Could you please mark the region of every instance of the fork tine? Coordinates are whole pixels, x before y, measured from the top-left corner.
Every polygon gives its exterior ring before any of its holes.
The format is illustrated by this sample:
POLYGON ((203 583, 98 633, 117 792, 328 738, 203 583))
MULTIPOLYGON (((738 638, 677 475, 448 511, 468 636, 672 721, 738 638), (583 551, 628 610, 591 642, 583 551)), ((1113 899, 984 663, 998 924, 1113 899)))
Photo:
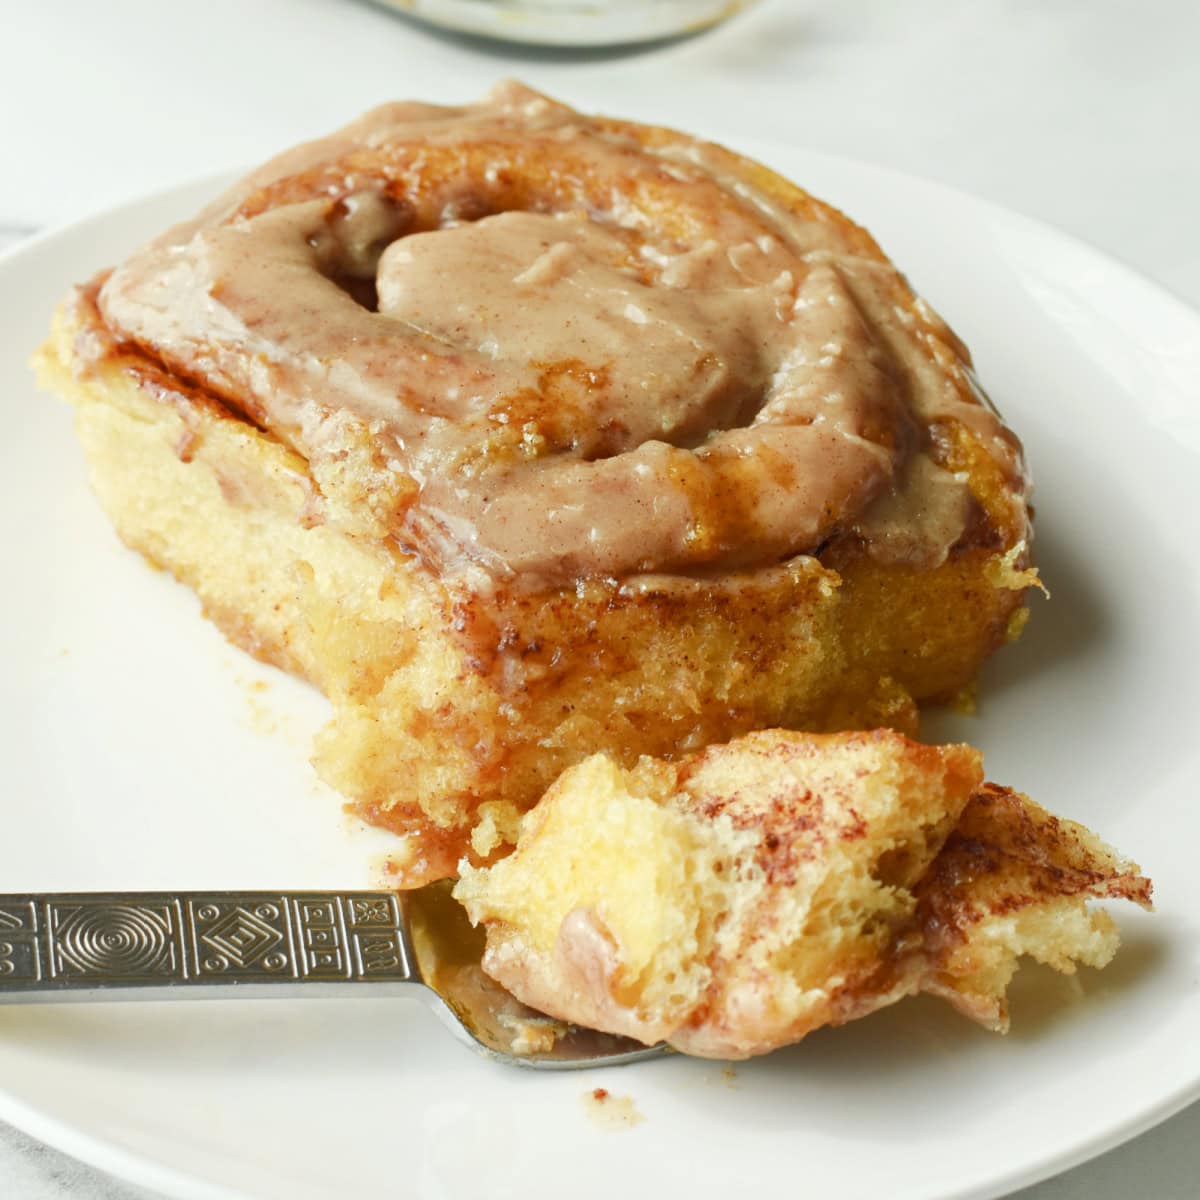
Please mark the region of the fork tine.
POLYGON ((418 978, 440 1002, 434 1008, 460 1035, 465 1034, 477 1049, 496 1060, 538 1069, 580 1069, 633 1062, 663 1054, 666 1046, 647 1046, 635 1040, 567 1024, 525 1006, 482 971, 481 962, 485 941, 483 932, 472 926, 463 908, 451 895, 452 881, 442 881, 398 896, 412 945, 418 978))

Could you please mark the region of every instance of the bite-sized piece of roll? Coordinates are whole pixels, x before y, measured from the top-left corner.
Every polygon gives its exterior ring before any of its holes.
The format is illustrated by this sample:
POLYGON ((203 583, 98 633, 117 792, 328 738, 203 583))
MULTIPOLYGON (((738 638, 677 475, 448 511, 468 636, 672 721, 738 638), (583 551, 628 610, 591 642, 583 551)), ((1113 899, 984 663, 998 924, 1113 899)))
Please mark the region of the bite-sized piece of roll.
POLYGON ((95 487, 123 539, 198 591, 208 615, 249 652, 313 680, 336 709, 316 752, 319 770, 370 818, 414 836, 398 879, 413 884, 447 873, 465 850, 481 861, 511 841, 519 817, 563 769, 600 750, 629 766, 642 754, 674 754, 760 727, 914 726, 916 701, 950 698, 970 685, 981 661, 1020 627, 1029 570, 1027 488, 1019 445, 976 389, 967 352, 860 227, 758 164, 678 132, 584 115, 513 83, 473 106, 386 105, 330 137, 284 154, 69 299, 37 361, 43 382, 73 400, 95 487))
POLYGON ((523 821, 516 852, 487 869, 466 867, 454 894, 488 934, 483 968, 521 1001, 558 1018, 706 1057, 745 1058, 797 1041, 819 1026, 843 1024, 919 991, 935 992, 990 1029, 1007 1029, 1006 987, 1023 954, 1064 971, 1106 965, 1118 946, 1117 930, 1107 913, 1089 908, 1088 897, 1126 898, 1148 908, 1151 883, 1082 826, 1053 816, 1019 793, 983 783, 980 754, 968 746, 929 747, 883 731, 821 735, 767 730, 671 763, 647 758, 627 770, 599 754, 564 774, 523 821))

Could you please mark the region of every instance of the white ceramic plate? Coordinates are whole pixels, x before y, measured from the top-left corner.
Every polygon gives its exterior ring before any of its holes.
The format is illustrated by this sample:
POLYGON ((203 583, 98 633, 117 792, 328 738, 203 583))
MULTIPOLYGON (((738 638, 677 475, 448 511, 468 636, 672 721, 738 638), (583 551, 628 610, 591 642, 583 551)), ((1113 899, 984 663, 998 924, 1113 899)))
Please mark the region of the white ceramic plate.
MULTIPOLYGON (((668 1192, 695 1198, 787 1192, 892 1200, 995 1196, 1095 1154, 1162 1119, 1200 1093, 1199 740, 1200 318, 1111 260, 1049 229, 930 184, 790 148, 745 146, 864 221, 974 348, 984 383, 1025 440, 1038 483, 1038 556, 1054 600, 1037 603, 1028 634, 987 669, 978 718, 937 717, 929 734, 971 738, 987 751, 990 774, 1091 825, 1145 865, 1157 883, 1158 914, 1121 911, 1126 946, 1110 969, 1067 980, 1027 967, 1014 989, 1013 1032, 1003 1040, 979 1031, 934 1001, 915 1001, 733 1071, 683 1058, 596 1073, 549 1076, 496 1067, 460 1048, 419 1004, 367 1001, 0 1008, 0 1116, 110 1171, 180 1197, 606 1197, 668 1192), (644 1121, 619 1131, 598 1125, 583 1096, 599 1085, 631 1099, 644 1121)), ((31 243, 0 262, 0 481, 3 560, 0 889, 369 886, 375 837, 350 828, 305 765, 305 741, 324 711, 314 693, 234 652, 199 616, 192 596, 121 548, 90 497, 64 405, 33 392, 25 362, 65 287, 198 206, 216 186, 208 181, 114 211, 31 243)))

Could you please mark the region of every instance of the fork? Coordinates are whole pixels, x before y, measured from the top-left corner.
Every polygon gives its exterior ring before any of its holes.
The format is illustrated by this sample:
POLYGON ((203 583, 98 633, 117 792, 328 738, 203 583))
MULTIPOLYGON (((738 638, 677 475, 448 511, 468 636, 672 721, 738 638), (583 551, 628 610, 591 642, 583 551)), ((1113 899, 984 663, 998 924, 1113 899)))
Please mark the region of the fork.
POLYGON ((408 892, 248 891, 0 894, 0 1003, 169 999, 414 995, 422 996, 462 1041, 499 1062, 540 1069, 575 1069, 622 1064, 658 1055, 666 1049, 556 1021, 523 1005, 481 971, 483 938, 450 895, 448 882, 408 892))

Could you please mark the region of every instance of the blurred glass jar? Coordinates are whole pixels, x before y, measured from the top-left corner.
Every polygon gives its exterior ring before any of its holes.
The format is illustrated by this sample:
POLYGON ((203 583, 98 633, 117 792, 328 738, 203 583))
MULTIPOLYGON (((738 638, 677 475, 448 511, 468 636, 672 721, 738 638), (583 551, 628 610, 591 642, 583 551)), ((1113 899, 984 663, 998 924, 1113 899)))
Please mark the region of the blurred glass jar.
POLYGON ((607 46, 645 42, 700 30, 726 19, 757 0, 375 0, 382 5, 444 28, 504 41, 568 47, 607 46))

